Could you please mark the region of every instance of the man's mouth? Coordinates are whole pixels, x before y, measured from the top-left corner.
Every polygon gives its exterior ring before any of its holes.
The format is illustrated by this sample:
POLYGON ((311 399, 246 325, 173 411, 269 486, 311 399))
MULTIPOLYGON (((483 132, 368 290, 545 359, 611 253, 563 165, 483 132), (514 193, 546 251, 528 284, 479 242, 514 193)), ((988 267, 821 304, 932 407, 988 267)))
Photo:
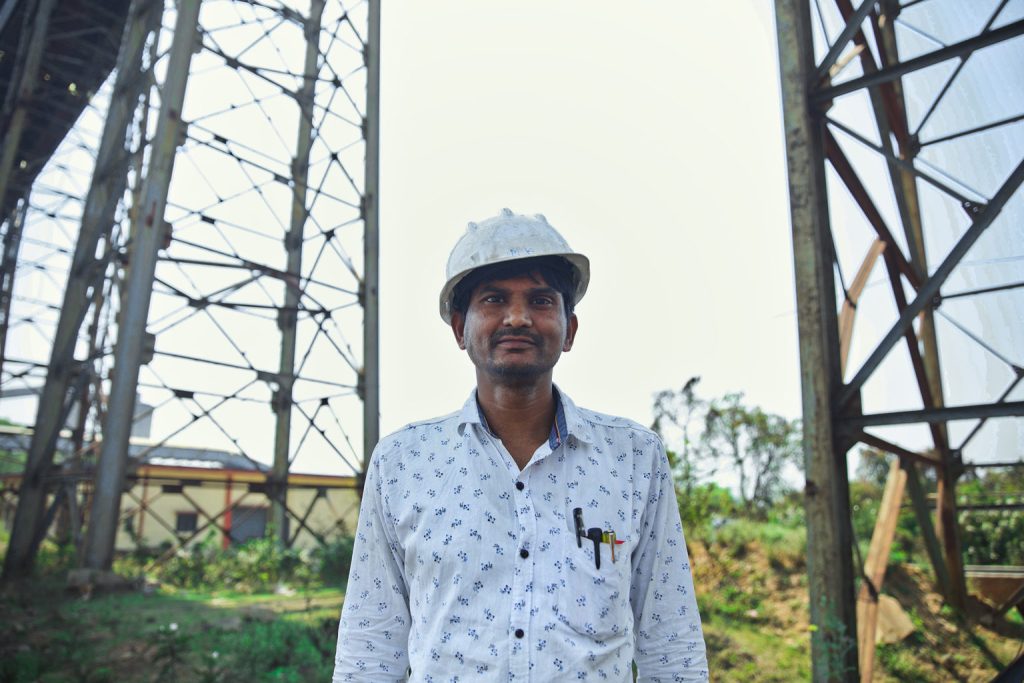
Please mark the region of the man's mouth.
POLYGON ((494 345, 521 346, 526 345, 534 346, 538 345, 538 341, 533 336, 518 334, 505 334, 497 336, 494 340, 494 345))
POLYGON ((535 346, 535 343, 531 340, 526 338, 512 337, 506 337, 497 341, 496 345, 513 347, 526 346, 535 346))

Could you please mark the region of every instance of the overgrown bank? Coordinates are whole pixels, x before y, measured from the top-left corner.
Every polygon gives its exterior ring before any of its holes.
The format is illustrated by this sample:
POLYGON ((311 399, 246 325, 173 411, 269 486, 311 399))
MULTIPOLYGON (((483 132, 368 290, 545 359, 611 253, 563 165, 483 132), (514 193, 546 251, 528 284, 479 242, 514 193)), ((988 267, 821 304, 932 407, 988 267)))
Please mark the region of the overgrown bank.
MULTIPOLYGON (((713 673, 718 681, 784 682, 810 680, 810 635, 803 532, 774 523, 741 521, 727 524, 705 538, 692 540, 689 545, 713 673)), ((891 564, 883 593, 894 598, 914 629, 900 641, 877 645, 874 681, 889 683, 910 681, 987 683, 1021 652, 1024 642, 1024 620, 1014 611, 1005 622, 996 620, 983 625, 988 609, 976 602, 968 615, 959 615, 944 605, 926 568, 910 563, 891 564)))
MULTIPOLYGON (((163 584, 113 593, 96 592, 89 598, 67 590, 57 553, 43 555, 43 575, 21 590, 6 590, 0 598, 0 682, 145 683, 172 680, 228 683, 235 681, 329 681, 343 591, 321 573, 326 565, 310 553, 292 554, 260 542, 227 553, 212 549, 180 556, 163 570, 163 584)), ((771 521, 736 520, 696 529, 689 543, 714 681, 801 681, 810 679, 809 641, 803 531, 783 516, 771 521)), ((879 646, 876 681, 987 681, 1016 654, 1024 637, 1024 626, 1019 618, 998 630, 962 619, 943 606, 925 570, 909 563, 892 566, 885 592, 896 597, 914 624, 914 631, 901 642, 879 646)), ((122 558, 120 569, 140 566, 139 558, 122 558)), ((336 550, 336 559, 344 561, 344 544, 336 550)))

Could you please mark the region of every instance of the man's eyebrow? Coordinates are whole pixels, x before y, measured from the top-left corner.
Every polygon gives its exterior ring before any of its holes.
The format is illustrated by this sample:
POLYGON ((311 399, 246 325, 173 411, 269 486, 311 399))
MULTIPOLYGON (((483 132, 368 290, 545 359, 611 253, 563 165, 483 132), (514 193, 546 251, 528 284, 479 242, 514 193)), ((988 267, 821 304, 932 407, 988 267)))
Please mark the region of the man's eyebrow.
MULTIPOLYGON (((491 293, 506 294, 511 290, 492 284, 484 284, 479 287, 478 294, 491 293)), ((546 285, 538 285, 540 286, 529 288, 528 293, 532 295, 543 294, 557 294, 558 290, 552 286, 546 285)))

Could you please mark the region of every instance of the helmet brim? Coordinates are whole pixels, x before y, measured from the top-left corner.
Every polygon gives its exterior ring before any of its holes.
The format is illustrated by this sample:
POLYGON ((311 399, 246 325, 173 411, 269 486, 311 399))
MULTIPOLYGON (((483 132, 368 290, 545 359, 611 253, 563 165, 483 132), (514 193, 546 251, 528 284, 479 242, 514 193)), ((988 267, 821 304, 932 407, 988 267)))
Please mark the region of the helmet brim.
MULTIPOLYGON (((452 321, 454 291, 458 284, 474 271, 480 268, 502 263, 528 260, 539 257, 536 255, 525 258, 512 256, 495 260, 483 265, 463 270, 448 279, 441 291, 439 299, 439 310, 441 318, 445 323, 450 325, 452 321)), ((589 284, 590 272, 589 258, 579 253, 569 252, 565 253, 542 254, 545 256, 555 256, 563 258, 572 266, 576 285, 574 293, 574 303, 578 303, 586 293, 589 284)))

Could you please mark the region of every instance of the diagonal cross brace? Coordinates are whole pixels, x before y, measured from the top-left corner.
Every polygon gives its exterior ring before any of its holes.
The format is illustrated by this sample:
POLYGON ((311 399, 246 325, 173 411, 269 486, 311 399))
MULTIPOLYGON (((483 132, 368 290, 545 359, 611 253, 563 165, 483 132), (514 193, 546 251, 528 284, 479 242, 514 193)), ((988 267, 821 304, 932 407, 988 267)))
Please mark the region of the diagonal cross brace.
POLYGON ((843 30, 832 45, 821 63, 817 67, 815 76, 820 81, 826 77, 847 44, 859 30, 864 19, 876 4, 878 0, 863 0, 860 6, 849 20, 843 30))
POLYGON ((955 44, 947 46, 913 59, 881 69, 876 72, 811 93, 810 98, 813 103, 820 104, 861 89, 883 84, 901 77, 907 74, 942 62, 954 58, 969 55, 975 51, 1024 34, 1024 20, 1020 20, 1001 27, 983 32, 976 36, 955 44))
POLYGON ((840 410, 850 402, 899 339, 903 336, 915 317, 936 299, 944 282, 985 230, 989 227, 1024 180, 1024 160, 1018 165, 932 275, 920 288, 914 301, 910 303, 855 376, 840 391, 837 403, 840 410))

